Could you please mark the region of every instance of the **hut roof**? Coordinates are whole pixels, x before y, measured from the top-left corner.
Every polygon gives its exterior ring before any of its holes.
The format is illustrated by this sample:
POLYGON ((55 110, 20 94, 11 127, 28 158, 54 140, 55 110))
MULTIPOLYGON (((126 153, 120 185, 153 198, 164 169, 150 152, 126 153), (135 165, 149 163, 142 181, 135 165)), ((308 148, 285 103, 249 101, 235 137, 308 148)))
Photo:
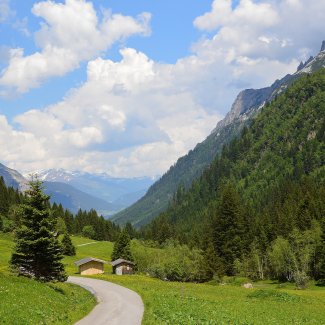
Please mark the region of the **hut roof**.
POLYGON ((114 266, 118 265, 122 263, 126 263, 129 264, 134 265, 136 264, 132 262, 121 258, 120 258, 116 260, 111 262, 111 265, 114 266))
POLYGON ((84 258, 78 261, 74 262, 75 265, 79 266, 87 263, 91 261, 96 261, 102 263, 107 264, 107 262, 100 259, 95 258, 91 257, 87 257, 85 258, 84 258))

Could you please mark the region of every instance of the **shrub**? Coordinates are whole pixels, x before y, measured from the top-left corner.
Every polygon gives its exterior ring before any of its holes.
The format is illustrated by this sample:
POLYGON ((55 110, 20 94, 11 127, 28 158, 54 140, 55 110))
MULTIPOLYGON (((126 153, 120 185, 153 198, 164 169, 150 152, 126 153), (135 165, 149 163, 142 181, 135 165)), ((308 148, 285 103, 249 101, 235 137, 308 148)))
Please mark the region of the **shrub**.
POLYGON ((296 271, 294 274, 294 280, 297 288, 300 289, 306 289, 307 286, 309 281, 309 277, 308 276, 305 272, 301 271, 296 271))

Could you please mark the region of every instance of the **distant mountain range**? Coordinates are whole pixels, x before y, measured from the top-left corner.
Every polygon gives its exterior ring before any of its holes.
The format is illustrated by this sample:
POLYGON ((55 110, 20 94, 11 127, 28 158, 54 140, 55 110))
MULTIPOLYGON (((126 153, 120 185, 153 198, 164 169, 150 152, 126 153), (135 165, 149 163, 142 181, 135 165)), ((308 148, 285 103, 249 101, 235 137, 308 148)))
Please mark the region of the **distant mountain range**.
POLYGON ((118 178, 112 177, 104 173, 100 174, 94 174, 77 171, 67 171, 63 169, 52 169, 48 170, 38 171, 37 173, 42 181, 51 182, 58 182, 67 184, 94 197, 98 198, 105 201, 110 204, 110 211, 114 210, 115 211, 120 210, 135 202, 143 196, 147 190, 154 182, 156 178, 145 177, 129 178, 118 178))
POLYGON ((271 86, 260 89, 247 89, 239 93, 229 112, 223 120, 218 123, 216 127, 209 136, 186 155, 178 159, 177 163, 171 167, 158 181, 151 186, 145 196, 129 207, 113 216, 112 220, 120 224, 124 224, 129 221, 137 227, 146 224, 151 220, 167 209, 169 203, 174 196, 178 188, 182 186, 186 189, 190 187, 194 180, 200 177, 204 169, 208 167, 215 157, 229 141, 238 135, 245 125, 249 124, 255 116, 265 104, 271 101, 290 86, 294 81, 304 74, 314 72, 325 66, 325 41, 323 41, 319 54, 315 57, 311 57, 305 62, 301 62, 297 70, 294 74, 286 76, 280 80, 276 80, 271 86))
MULTIPOLYGON (((51 196, 51 203, 55 202, 75 213, 80 209, 85 210, 95 209, 98 213, 108 217, 138 200, 142 196, 144 195, 149 186, 153 183, 155 179, 147 177, 139 178, 115 178, 111 177, 106 174, 93 174, 75 171, 71 172, 60 169, 43 170, 37 174, 44 183, 44 189, 45 193, 51 196)), ((24 176, 17 171, 0 164, 0 174, 4 179, 6 185, 23 191, 28 188, 28 175, 24 176)))

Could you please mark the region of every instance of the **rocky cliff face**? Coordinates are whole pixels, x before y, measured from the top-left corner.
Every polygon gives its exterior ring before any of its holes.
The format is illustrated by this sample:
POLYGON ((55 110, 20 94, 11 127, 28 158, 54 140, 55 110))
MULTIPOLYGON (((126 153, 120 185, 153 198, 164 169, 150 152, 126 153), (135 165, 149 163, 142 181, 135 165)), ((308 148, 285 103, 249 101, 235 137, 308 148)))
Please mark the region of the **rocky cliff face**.
POLYGON ((28 181, 17 171, 13 169, 11 169, 0 163, 0 176, 2 176, 6 185, 9 187, 12 187, 21 191, 25 191, 28 187, 28 181))
POLYGON ((325 51, 325 39, 322 43, 322 44, 320 52, 325 51))
POLYGON ((247 89, 240 92, 232 106, 231 109, 224 119, 218 123, 212 133, 218 133, 221 129, 237 120, 242 121, 247 119, 263 106, 267 102, 271 101, 274 97, 283 91, 296 79, 303 73, 311 73, 316 71, 325 66, 325 42, 323 40, 320 53, 315 57, 311 56, 306 62, 301 62, 296 72, 291 75, 287 75, 280 80, 277 80, 269 87, 258 89, 247 89))

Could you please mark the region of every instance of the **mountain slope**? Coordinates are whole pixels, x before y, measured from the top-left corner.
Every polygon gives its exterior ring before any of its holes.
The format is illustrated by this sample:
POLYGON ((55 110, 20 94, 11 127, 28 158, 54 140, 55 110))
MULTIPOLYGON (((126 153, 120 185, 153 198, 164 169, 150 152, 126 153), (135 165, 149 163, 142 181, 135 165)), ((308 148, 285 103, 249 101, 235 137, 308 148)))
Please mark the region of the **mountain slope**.
POLYGON ((0 163, 0 176, 2 176, 7 187, 13 187, 14 189, 18 189, 22 191, 24 191, 27 187, 28 181, 17 171, 13 169, 9 168, 4 165, 0 163))
POLYGON ((266 103, 271 101, 286 89, 297 79, 304 75, 317 70, 325 65, 325 50, 322 45, 321 52, 314 58, 312 57, 307 61, 299 66, 298 70, 295 74, 286 76, 269 87, 258 89, 248 89, 241 92, 237 97, 229 112, 223 120, 219 122, 207 139, 200 143, 186 155, 178 160, 176 164, 169 169, 165 175, 159 180, 151 186, 145 196, 131 206, 113 216, 112 220, 121 224, 131 221, 134 225, 138 227, 147 223, 166 209, 181 184, 187 189, 192 183, 196 179, 200 176, 205 168, 208 167, 217 154, 221 152, 223 146, 240 133, 244 126, 249 124, 253 118, 266 103))
POLYGON ((193 185, 188 192, 177 198, 168 210, 153 221, 147 228, 148 238, 165 238, 172 237, 184 242, 197 243, 206 237, 205 226, 216 214, 220 206, 220 193, 225 185, 230 183, 240 195, 242 201, 240 209, 245 209, 243 224, 254 234, 261 239, 265 236, 264 241, 270 241, 277 236, 287 237, 295 227, 305 230, 311 228, 313 220, 324 221, 325 205, 325 68, 311 75, 305 75, 274 101, 264 107, 249 128, 244 129, 240 137, 234 139, 223 149, 222 153, 193 185))
POLYGON ((113 205, 99 198, 90 195, 77 189, 70 185, 64 183, 56 182, 50 182, 44 181, 44 192, 50 196, 50 202, 52 203, 56 202, 57 204, 61 203, 64 208, 69 210, 74 213, 75 213, 80 209, 89 211, 90 209, 94 209, 100 214, 106 215, 110 213, 114 209, 113 205))

